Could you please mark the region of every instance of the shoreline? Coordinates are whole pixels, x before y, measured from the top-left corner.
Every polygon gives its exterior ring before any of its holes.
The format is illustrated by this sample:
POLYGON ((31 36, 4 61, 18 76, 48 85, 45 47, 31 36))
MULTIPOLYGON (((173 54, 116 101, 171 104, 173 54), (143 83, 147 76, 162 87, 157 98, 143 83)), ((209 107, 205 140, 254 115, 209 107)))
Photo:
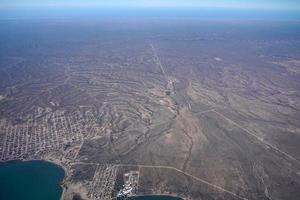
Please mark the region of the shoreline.
POLYGON ((149 196, 153 197, 151 196, 156 197, 170 197, 179 199, 184 200, 185 200, 185 199, 179 196, 175 196, 171 194, 147 194, 143 195, 136 195, 126 197, 129 198, 142 197, 149 196))
MULTIPOLYGON (((60 188, 61 186, 62 191, 59 200, 64 200, 64 196, 66 191, 65 185, 67 176, 68 178, 69 171, 68 173, 68 169, 63 163, 56 159, 51 159, 51 158, 49 159, 19 159, 3 161, 0 161, 0 166, 2 162, 3 163, 12 162, 18 161, 25 162, 37 161, 44 162, 52 164, 57 167, 63 170, 64 174, 64 175, 62 179, 59 183, 60 188)), ((179 195, 164 193, 159 193, 155 194, 140 194, 127 197, 129 198, 153 196, 156 197, 162 196, 160 197, 169 197, 180 200, 191 200, 188 198, 186 198, 179 195)))
POLYGON ((12 162, 18 162, 18 161, 22 162, 26 162, 37 161, 49 163, 57 167, 58 168, 62 169, 64 173, 62 180, 60 180, 59 184, 60 188, 61 186, 62 192, 60 196, 59 200, 63 200, 65 192, 65 188, 64 185, 66 176, 67 178, 68 172, 68 171, 66 167, 61 163, 51 159, 50 160, 42 159, 16 159, 14 160, 8 160, 4 161, 2 160, 0 161, 0 165, 5 163, 12 162))

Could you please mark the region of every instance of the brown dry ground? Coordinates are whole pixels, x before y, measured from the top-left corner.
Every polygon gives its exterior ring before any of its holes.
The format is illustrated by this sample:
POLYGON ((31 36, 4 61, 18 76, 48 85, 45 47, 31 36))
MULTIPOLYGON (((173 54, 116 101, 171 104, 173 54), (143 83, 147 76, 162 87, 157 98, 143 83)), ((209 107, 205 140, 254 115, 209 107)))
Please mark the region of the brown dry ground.
MULTIPOLYGON (((18 38, 13 33, 4 44, 20 49, 16 52, 9 49, 1 54, 1 75, 0 108, 3 124, 23 123, 17 120, 19 115, 33 117, 37 109, 41 109, 42 113, 37 120, 42 120, 46 112, 63 111, 65 116, 71 116, 76 112, 82 113, 88 128, 83 134, 85 139, 79 144, 71 144, 66 150, 62 149, 58 152, 70 152, 61 155, 70 172, 64 184, 68 187, 65 199, 72 199, 74 194, 79 193, 83 199, 88 199, 88 184, 92 178, 97 164, 117 164, 120 168, 120 173, 126 171, 121 169, 125 167, 138 167, 140 173, 139 194, 171 194, 180 196, 186 199, 218 199, 297 200, 300 195, 300 83, 299 69, 300 55, 299 25, 293 24, 287 27, 286 24, 270 22, 266 25, 259 22, 206 22, 194 20, 177 23, 173 20, 163 22, 151 19, 144 21, 130 21, 125 25, 121 22, 98 21, 87 24, 61 22, 57 24, 56 35, 51 35, 53 30, 46 25, 34 24, 36 34, 41 37, 41 44, 29 49, 28 45, 36 43, 28 35, 33 35, 32 31, 20 25, 20 29, 28 34, 24 39, 16 43, 12 38, 18 38), (72 29, 72 37, 65 36, 72 29)), ((2 126, 0 138, 4 138, 6 128, 2 126)))

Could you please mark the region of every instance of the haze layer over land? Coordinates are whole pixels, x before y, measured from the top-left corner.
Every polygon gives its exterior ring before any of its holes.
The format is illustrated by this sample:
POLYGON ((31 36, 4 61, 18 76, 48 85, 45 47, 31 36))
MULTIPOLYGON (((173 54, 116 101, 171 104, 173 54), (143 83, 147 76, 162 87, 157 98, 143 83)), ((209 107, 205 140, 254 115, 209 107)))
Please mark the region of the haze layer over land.
POLYGON ((67 173, 64 183, 64 200, 112 199, 118 195, 169 194, 188 199, 225 199, 267 199, 297 200, 300 195, 300 25, 292 12, 249 12, 241 16, 238 9, 232 16, 225 12, 217 17, 194 10, 192 15, 186 9, 175 15, 175 9, 167 10, 158 9, 155 14, 149 11, 140 15, 127 9, 126 14, 98 13, 96 8, 88 14, 77 12, 62 13, 52 10, 37 19, 37 13, 5 13, 0 21, 0 159, 4 161, 16 159, 40 159, 52 161, 63 166, 67 173))

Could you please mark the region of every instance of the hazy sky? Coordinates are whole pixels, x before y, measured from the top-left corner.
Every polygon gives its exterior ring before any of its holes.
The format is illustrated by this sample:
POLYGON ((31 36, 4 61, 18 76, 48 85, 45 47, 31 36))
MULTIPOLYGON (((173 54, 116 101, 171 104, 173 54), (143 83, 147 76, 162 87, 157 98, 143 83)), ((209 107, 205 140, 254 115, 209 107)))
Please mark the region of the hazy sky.
POLYGON ((202 7, 235 8, 252 8, 259 9, 282 10, 300 10, 300 0, 0 0, 0 7, 4 8, 7 7, 57 7, 117 7, 202 7))

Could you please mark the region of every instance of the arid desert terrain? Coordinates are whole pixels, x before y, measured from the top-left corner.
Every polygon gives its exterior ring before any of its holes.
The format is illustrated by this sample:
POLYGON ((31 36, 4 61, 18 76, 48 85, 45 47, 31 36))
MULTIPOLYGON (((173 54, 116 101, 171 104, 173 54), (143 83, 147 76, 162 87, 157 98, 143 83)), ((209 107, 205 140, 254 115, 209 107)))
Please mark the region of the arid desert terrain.
POLYGON ((126 176, 131 182, 131 195, 154 194, 171 194, 185 199, 210 200, 246 199, 251 200, 299 200, 300 193, 300 24, 295 22, 275 22, 227 20, 173 19, 128 19, 79 20, 75 22, 67 20, 0 20, 0 161, 19 159, 29 160, 36 159, 47 160, 58 164, 66 170, 63 200, 113 200, 124 187, 126 176))

